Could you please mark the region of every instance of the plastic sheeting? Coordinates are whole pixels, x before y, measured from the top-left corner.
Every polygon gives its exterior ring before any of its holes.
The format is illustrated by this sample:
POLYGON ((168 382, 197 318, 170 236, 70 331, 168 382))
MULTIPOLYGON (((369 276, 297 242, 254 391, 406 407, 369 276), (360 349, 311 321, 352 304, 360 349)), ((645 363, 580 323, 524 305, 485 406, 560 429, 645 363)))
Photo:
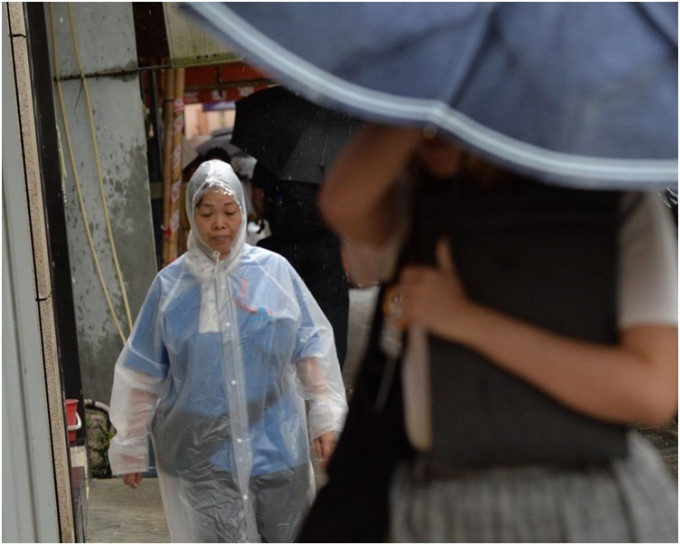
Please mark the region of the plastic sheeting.
POLYGON ((231 194, 245 212, 243 191, 229 164, 210 160, 197 169, 187 188, 187 210, 192 226, 188 252, 160 272, 150 288, 131 335, 116 364, 111 403, 111 419, 117 431, 108 453, 114 474, 145 472, 148 466, 148 430, 152 435, 165 512, 173 541, 291 541, 315 494, 310 454, 310 440, 330 430, 341 431, 346 411, 346 399, 330 324, 294 269, 279 255, 244 243, 246 216, 243 212, 240 228, 225 259, 219 260, 197 233, 193 220, 195 206, 204 192, 215 187, 231 194))

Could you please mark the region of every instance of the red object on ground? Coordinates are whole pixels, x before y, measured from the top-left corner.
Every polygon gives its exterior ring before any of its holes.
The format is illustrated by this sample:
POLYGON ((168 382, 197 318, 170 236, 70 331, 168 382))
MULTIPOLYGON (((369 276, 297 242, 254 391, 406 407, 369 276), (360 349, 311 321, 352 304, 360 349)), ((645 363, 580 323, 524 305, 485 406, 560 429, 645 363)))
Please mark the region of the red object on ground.
POLYGON ((66 410, 68 430, 69 442, 74 444, 76 437, 76 431, 80 428, 82 424, 79 416, 77 412, 78 403, 79 399, 66 399, 65 406, 66 404, 66 410))

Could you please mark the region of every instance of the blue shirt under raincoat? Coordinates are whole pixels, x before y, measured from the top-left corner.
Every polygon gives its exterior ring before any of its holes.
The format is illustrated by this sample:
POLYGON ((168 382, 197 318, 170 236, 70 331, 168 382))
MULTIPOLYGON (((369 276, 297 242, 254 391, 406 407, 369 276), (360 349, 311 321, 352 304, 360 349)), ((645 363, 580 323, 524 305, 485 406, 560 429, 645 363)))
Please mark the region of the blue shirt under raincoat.
POLYGON ((152 433, 164 507, 172 541, 292 541, 315 492, 309 441, 328 431, 340 431, 346 411, 346 399, 330 324, 292 266, 280 255, 245 244, 245 203, 241 184, 228 164, 210 160, 197 169, 187 188, 187 214, 192 225, 187 252, 157 274, 150 288, 130 336, 116 364, 111 403, 111 419, 117 431, 108 452, 114 474, 144 472, 148 469, 148 431, 152 433), (242 223, 226 258, 220 260, 198 236, 193 221, 195 207, 206 190, 215 188, 228 192, 240 204, 242 223))

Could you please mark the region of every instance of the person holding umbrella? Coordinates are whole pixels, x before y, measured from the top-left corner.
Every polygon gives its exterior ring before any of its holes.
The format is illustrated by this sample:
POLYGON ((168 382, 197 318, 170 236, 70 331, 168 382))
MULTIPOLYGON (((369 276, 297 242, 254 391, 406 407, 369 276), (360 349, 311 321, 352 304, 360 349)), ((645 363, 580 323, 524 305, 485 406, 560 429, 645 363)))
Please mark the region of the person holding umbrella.
POLYGON ((378 445, 362 446, 369 420, 378 420, 392 451, 378 451, 374 467, 392 467, 382 482, 362 481, 361 487, 375 486, 373 520, 363 519, 373 537, 400 542, 677 541, 677 489, 654 448, 633 428, 638 425, 655 426, 669 423, 677 411, 677 273, 675 241, 670 217, 656 194, 577 190, 546 185, 487 163, 446 139, 412 128, 367 124, 340 155, 321 188, 320 207, 330 225, 342 236, 352 269, 361 282, 376 278, 386 283, 366 361, 335 458, 329 466, 329 484, 321 492, 302 533, 301 541, 332 539, 332 532, 351 519, 351 507, 339 509, 340 501, 356 473, 357 452, 366 466, 378 445), (384 337, 399 339, 403 330, 404 348, 389 349, 384 337), (369 393, 371 371, 380 374, 377 392, 369 393), (364 394, 376 401, 362 404, 364 394))
POLYGON ((246 215, 243 187, 230 165, 218 159, 202 162, 188 183, 185 208, 191 225, 187 252, 159 273, 150 288, 135 326, 115 366, 110 416, 117 433, 111 442, 109 457, 113 473, 122 475, 125 483, 136 489, 148 465, 148 432, 152 434, 164 509, 173 542, 292 542, 316 489, 310 457, 310 440, 324 467, 333 451, 346 411, 345 393, 329 323, 295 270, 277 254, 245 244, 246 215))
POLYGON ((342 258, 339 238, 326 225, 318 210, 317 197, 324 172, 361 123, 355 118, 323 108, 281 86, 273 86, 254 93, 237 101, 232 143, 257 159, 252 179, 254 203, 260 217, 268 222, 272 234, 259 241, 258 245, 283 255, 299 273, 332 325, 339 362, 342 368, 347 353, 349 304, 349 286, 342 258))
POLYGON ((300 275, 333 327, 333 334, 339 362, 342 369, 347 353, 349 306, 349 285, 342 260, 340 240, 326 225, 318 210, 317 199, 319 185, 307 182, 281 181, 259 162, 255 167, 252 182, 256 203, 261 202, 259 216, 269 224, 272 233, 258 241, 257 245, 275 252, 285 257, 300 275))

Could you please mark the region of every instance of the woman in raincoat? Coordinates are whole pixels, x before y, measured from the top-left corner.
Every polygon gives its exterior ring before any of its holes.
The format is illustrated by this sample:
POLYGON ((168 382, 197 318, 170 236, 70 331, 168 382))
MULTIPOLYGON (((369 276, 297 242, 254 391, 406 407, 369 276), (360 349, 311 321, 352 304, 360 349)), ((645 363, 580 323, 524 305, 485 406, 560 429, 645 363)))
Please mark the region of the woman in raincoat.
POLYGON ((186 194, 186 211, 191 224, 187 252, 157 274, 142 306, 134 328, 115 366, 110 418, 117 431, 108 452, 114 474, 123 474, 125 483, 135 488, 148 467, 148 431, 152 434, 163 504, 173 542, 286 542, 294 540, 299 524, 314 496, 314 481, 310 455, 310 437, 324 466, 332 452, 346 412, 346 398, 330 325, 294 269, 277 254, 246 244, 245 198, 238 178, 229 165, 216 159, 203 163, 190 179, 186 194))

